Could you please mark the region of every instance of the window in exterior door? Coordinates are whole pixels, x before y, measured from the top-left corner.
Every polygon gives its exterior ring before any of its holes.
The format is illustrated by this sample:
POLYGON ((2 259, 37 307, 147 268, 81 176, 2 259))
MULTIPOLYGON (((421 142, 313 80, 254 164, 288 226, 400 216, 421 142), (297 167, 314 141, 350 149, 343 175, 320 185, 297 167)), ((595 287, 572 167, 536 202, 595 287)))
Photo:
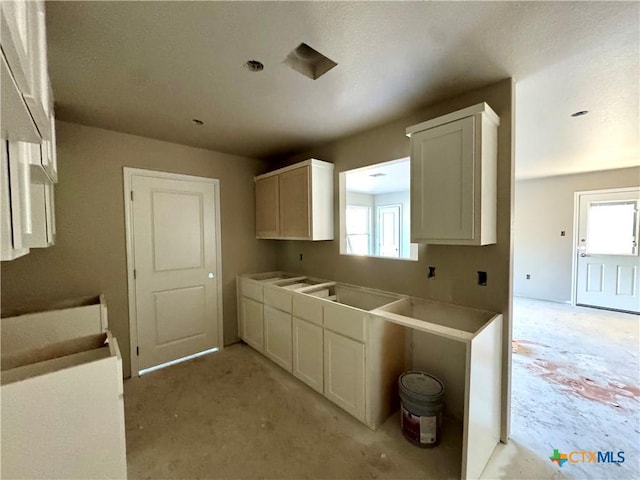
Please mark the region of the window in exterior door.
POLYGON ((587 214, 587 237, 586 253, 593 255, 637 255, 637 236, 638 232, 637 217, 637 201, 632 201, 618 202, 590 203, 587 214))

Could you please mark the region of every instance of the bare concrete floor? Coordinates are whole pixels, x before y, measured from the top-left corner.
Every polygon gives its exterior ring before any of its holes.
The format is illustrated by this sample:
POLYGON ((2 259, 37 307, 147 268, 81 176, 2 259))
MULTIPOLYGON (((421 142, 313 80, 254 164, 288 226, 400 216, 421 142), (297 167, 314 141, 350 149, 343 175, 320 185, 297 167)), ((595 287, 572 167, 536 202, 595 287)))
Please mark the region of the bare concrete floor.
POLYGON ((377 431, 373 432, 255 351, 243 344, 236 344, 217 353, 125 381, 125 407, 128 472, 130 478, 298 478, 329 479, 356 478, 460 478, 461 429, 457 424, 445 423, 442 443, 435 449, 422 449, 409 443, 401 435, 397 413, 377 431))
MULTIPOLYGON (((435 449, 419 449, 402 438, 396 413, 375 433, 246 345, 238 344, 211 355, 124 382, 128 470, 129 478, 299 478, 322 479, 365 478, 460 478, 460 426, 449 421, 444 427, 443 443, 435 449)), ((514 301, 515 318, 514 335, 518 347, 513 356, 513 391, 512 442, 498 447, 481 478, 640 478, 640 414, 638 398, 638 358, 639 340, 638 317, 519 298, 514 301), (573 450, 626 451, 624 464, 566 464, 561 468, 548 459, 555 447, 565 454, 573 450)))
POLYGON ((544 459, 553 469, 540 472, 540 478, 589 478, 640 479, 640 381, 639 376, 640 316, 522 298, 514 298, 514 345, 512 377, 512 419, 511 444, 499 448, 484 474, 489 478, 501 476, 523 478, 537 477, 536 459, 544 459), (574 451, 624 451, 625 463, 567 463, 560 467, 548 459, 555 449, 563 453, 574 451), (510 468, 508 457, 513 461, 510 468), (530 459, 523 463, 522 458, 530 459))

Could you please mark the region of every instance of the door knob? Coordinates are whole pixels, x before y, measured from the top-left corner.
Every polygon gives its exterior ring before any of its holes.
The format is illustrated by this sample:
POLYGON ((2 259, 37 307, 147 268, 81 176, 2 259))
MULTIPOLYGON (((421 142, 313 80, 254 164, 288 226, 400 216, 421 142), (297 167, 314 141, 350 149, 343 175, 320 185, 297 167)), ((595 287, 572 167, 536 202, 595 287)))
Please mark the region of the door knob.
POLYGON ((209 278, 212 279, 216 276, 214 274, 213 272, 209 272, 208 275, 209 278))

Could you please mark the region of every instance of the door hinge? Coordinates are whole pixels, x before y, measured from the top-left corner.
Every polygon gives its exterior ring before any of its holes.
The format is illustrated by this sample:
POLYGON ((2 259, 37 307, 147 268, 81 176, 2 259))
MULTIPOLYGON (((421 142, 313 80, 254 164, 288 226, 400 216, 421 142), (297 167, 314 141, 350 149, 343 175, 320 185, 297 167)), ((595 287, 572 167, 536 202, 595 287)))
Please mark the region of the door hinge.
POLYGON ((134 280, 135 279, 137 278, 137 272, 135 268, 133 271, 134 280))
POLYGON ((130 192, 130 198, 132 202, 134 199, 134 193, 132 189, 130 192))
POLYGON ((139 346, 137 346, 136 349, 136 355, 139 356, 139 346))

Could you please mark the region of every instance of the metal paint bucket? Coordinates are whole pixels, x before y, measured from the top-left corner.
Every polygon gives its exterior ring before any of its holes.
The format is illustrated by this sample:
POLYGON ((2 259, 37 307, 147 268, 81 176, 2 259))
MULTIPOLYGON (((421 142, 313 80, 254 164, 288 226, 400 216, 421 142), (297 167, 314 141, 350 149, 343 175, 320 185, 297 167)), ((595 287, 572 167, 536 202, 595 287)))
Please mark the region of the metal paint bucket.
POLYGON ((404 435, 411 442, 421 447, 427 448, 437 446, 440 442, 441 438, 444 385, 439 379, 432 375, 418 371, 410 371, 402 374, 398 379, 401 404, 401 428, 404 435))

